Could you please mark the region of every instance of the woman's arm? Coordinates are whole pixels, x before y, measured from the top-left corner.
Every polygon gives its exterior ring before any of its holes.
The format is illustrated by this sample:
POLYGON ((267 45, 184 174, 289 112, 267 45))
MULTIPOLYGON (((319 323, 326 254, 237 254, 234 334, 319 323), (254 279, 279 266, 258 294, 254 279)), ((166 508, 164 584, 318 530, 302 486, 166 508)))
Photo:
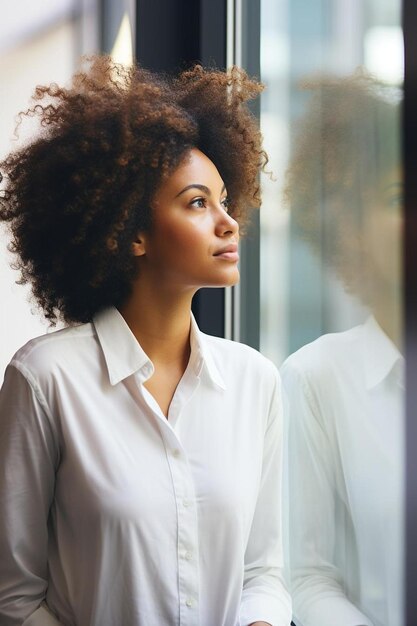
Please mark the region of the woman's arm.
POLYGON ((240 626, 249 626, 254 623, 265 623, 274 626, 288 626, 291 621, 291 601, 283 577, 282 514, 281 492, 282 478, 282 457, 283 435, 282 410, 280 381, 278 373, 274 367, 274 383, 267 425, 264 437, 264 444, 262 472, 257 502, 245 555, 244 581, 240 613, 240 626))
POLYGON ((337 476, 337 451, 328 432, 326 419, 316 400, 313 386, 306 373, 297 367, 290 358, 281 369, 283 384, 288 401, 289 444, 288 449, 289 538, 292 594, 295 618, 302 624, 313 626, 373 626, 367 617, 349 600, 345 591, 344 572, 340 571, 335 562, 335 547, 341 536, 336 522, 337 476))
MULTIPOLYGON (((47 526, 49 511, 53 498, 55 473, 59 455, 57 440, 47 408, 39 389, 31 376, 18 363, 7 368, 3 386, 0 391, 0 601, 0 623, 4 626, 19 626, 37 612, 45 596, 47 588, 47 553, 48 537, 47 526)), ((41 623, 31 620, 29 624, 41 623)))

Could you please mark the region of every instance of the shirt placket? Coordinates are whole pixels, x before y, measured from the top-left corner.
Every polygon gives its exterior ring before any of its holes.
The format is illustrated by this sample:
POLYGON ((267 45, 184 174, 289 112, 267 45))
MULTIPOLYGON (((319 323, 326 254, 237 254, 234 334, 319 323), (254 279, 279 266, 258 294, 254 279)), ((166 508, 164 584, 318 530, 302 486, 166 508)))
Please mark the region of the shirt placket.
POLYGON ((167 450, 177 508, 178 534, 177 538, 178 574, 180 613, 180 626, 193 626, 200 624, 199 613, 199 578, 198 555, 198 522, 194 487, 191 474, 185 452, 178 447, 178 440, 170 443, 167 450))
POLYGON ((179 385, 170 406, 168 421, 155 402, 151 408, 157 417, 162 439, 164 443, 171 475, 173 488, 177 511, 177 549, 178 571, 179 613, 179 626, 198 626, 200 622, 199 595, 199 555, 198 548, 199 542, 198 521, 194 483, 186 453, 173 427, 180 417, 184 405, 189 399, 199 384, 198 379, 191 380, 188 376, 179 385))

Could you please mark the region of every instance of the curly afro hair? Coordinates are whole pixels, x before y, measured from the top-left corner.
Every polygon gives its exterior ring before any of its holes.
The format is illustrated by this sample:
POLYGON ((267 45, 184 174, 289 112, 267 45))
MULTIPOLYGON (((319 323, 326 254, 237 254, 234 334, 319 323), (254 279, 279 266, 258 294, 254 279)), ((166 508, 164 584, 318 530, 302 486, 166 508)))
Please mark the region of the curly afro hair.
POLYGON ((244 226, 248 210, 260 205, 258 174, 267 162, 256 120, 247 107, 246 101, 257 96, 263 88, 258 81, 250 79, 242 69, 234 67, 228 71, 206 70, 199 65, 174 77, 154 74, 136 65, 128 68, 113 62, 109 56, 95 56, 85 60, 86 67, 74 76, 69 89, 54 85, 36 87, 31 107, 19 117, 34 117, 40 121, 41 131, 35 139, 0 162, 0 180, 5 180, 0 199, 0 219, 9 222, 12 235, 11 249, 17 256, 16 268, 21 271, 19 283, 31 283, 34 296, 52 325, 60 318, 68 323, 87 323, 100 310, 111 305, 120 306, 130 294, 138 270, 130 246, 137 232, 151 229, 152 223, 151 200, 158 186, 182 161, 193 147, 199 148, 214 162, 226 184, 230 198, 230 213, 244 226))
POLYGON ((354 293, 367 303, 370 297, 370 286, 373 282, 372 257, 364 230, 364 220, 379 199, 378 191, 390 171, 401 163, 400 148, 400 94, 398 89, 379 81, 364 70, 358 69, 354 74, 344 77, 320 76, 304 83, 302 87, 312 92, 304 117, 298 121, 293 155, 287 173, 285 199, 290 205, 296 232, 334 269, 347 291, 354 293))

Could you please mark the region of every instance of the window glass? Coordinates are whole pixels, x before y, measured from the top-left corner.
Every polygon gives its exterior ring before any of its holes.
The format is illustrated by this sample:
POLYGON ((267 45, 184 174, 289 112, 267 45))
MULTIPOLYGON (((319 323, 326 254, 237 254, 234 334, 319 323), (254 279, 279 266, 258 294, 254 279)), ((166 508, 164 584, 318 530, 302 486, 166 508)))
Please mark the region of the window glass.
POLYGON ((287 439, 286 482, 287 525, 286 544, 296 623, 305 626, 363 625, 394 626, 403 625, 403 522, 404 444, 402 313, 402 169, 400 135, 403 71, 403 43, 399 0, 261 0, 261 78, 267 87, 261 99, 261 124, 273 177, 263 177, 263 204, 260 216, 260 349, 280 367, 286 396, 287 439))

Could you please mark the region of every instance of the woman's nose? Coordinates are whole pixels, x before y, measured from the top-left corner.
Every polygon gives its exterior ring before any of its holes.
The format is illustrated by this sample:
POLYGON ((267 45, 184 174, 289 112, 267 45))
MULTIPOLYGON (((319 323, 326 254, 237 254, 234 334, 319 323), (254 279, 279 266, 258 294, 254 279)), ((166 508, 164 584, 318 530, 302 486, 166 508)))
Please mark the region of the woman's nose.
POLYGON ((221 207, 220 211, 216 226, 216 232, 219 236, 232 235, 238 235, 239 231, 239 226, 237 221, 221 207))

